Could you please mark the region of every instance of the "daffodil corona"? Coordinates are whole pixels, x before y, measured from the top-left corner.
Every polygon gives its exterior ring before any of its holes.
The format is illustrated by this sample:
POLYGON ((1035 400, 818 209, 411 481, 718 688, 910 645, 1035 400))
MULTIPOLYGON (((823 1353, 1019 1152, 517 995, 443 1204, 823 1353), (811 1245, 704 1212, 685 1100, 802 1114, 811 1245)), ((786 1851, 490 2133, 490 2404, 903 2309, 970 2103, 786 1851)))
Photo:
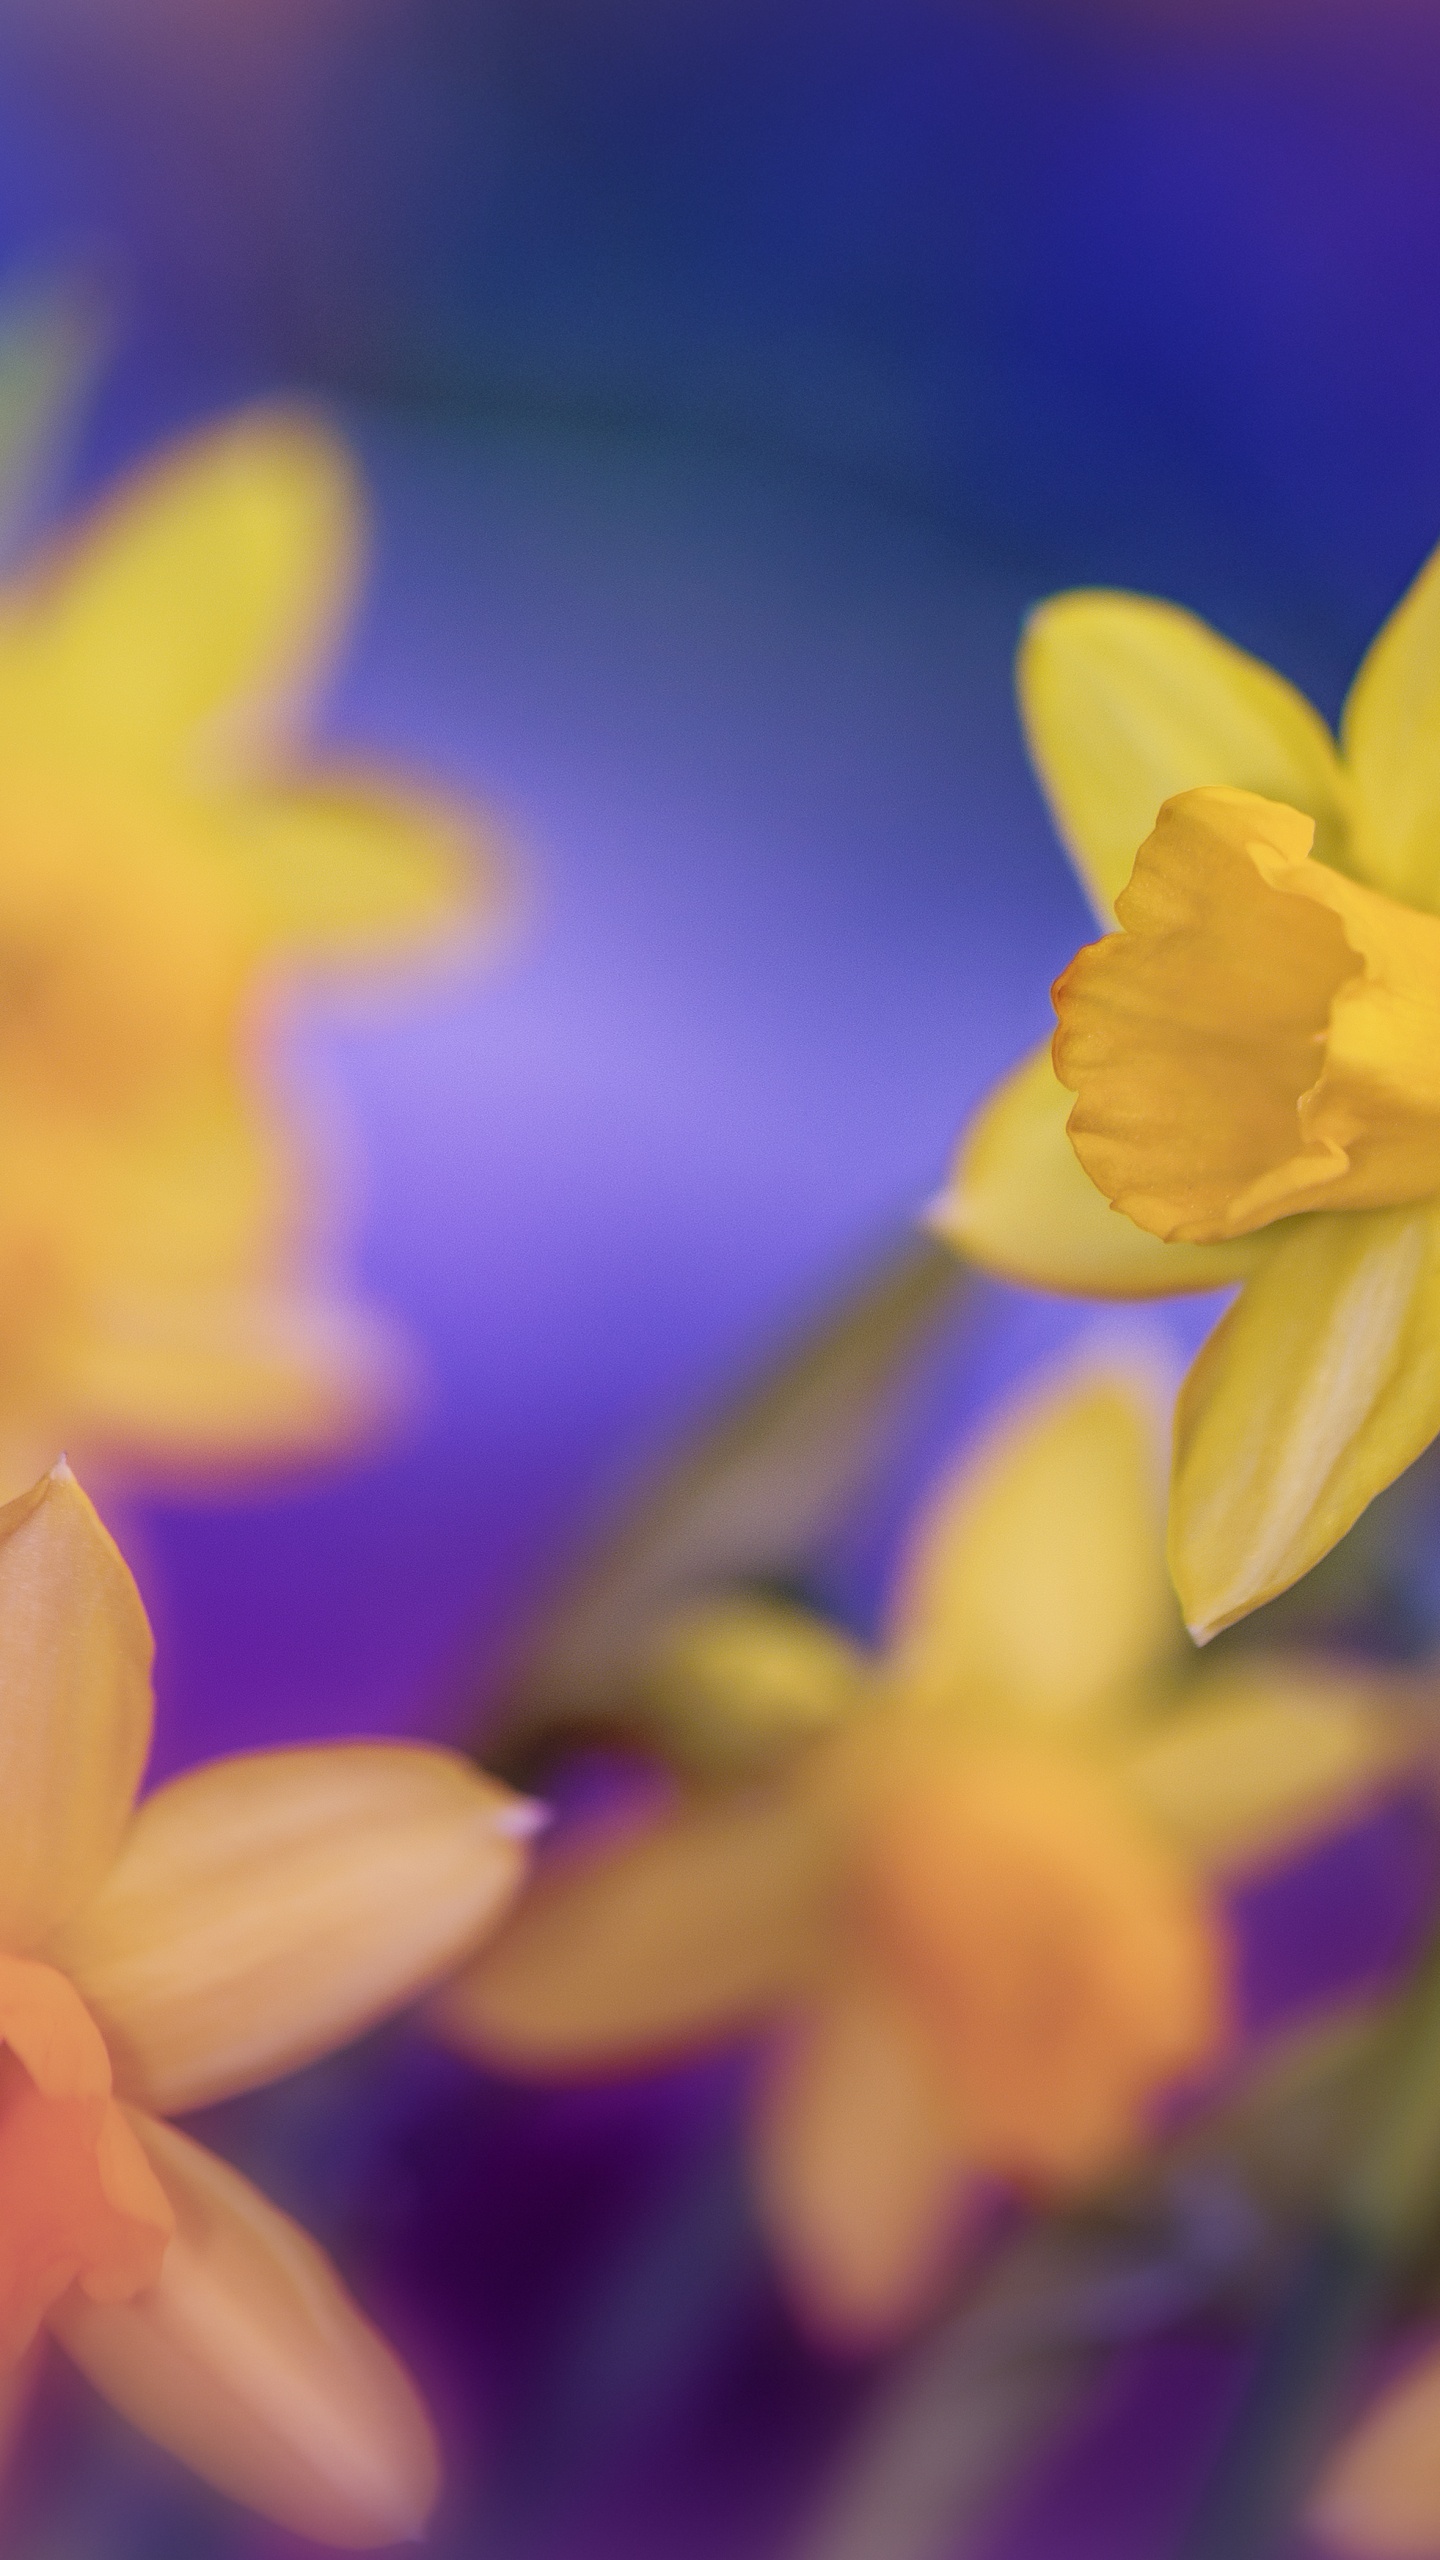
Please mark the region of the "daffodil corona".
POLYGON ((988 2181, 1061 2195, 1118 2167, 1137 2149, 1164 2094, 1214 2063, 1231 2030, 1229 1952, 1216 1881, 1334 1819, 1396 1768, 1404 1744, 1362 1684, 1295 1663, 1197 1677, 1165 1574, 1156 1402, 1148 1379, 1111 1369, 1083 1371, 1002 1423, 941 1489, 914 1535, 885 1652, 873 1659, 804 1615, 754 1601, 711 1607, 675 1627, 656 1653, 654 1679, 690 1765, 730 1770, 772 1730, 772 1761, 750 1779, 690 1791, 664 1816, 557 1851, 490 1946, 440 1999, 442 2032, 488 2062, 544 2073, 602 2069, 743 2031, 764 2030, 768 2048, 754 2135, 761 2204, 800 2306, 825 2334, 875 2338, 913 2317, 942 2279, 988 2181))
POLYGON ((260 408, 186 442, 142 471, 0 598, 0 1472, 24 1470, 29 1452, 65 1445, 98 1463, 192 1468, 309 1450, 351 1437, 394 1395, 393 1338, 320 1286, 313 1271, 323 1186, 264 1058, 277 996, 295 969, 367 967, 450 939, 477 905, 479 830, 462 808, 352 765, 300 763, 295 732, 351 605, 361 549, 363 505, 346 451, 319 423, 296 411, 260 408))
POLYGON ((1285 1588, 1315 1563, 1440 1430, 1440 555, 1379 634, 1352 688, 1337 741, 1292 687, 1181 611, 1143 598, 1100 593, 1060 597, 1031 619, 1018 675, 1028 738, 1061 832, 1103 922, 1122 928, 1082 953, 1056 984, 1057 1036, 1003 1086, 969 1131, 935 1222, 977 1261, 1036 1285, 1125 1298, 1243 1283, 1182 1389, 1176 1420, 1170 1554, 1187 1621, 1202 1639, 1285 1588))
POLYGON ((405 2375, 353 2305, 320 2252, 237 2173, 160 2119, 270 2079, 345 2040, 437 1980, 492 1924, 519 1881, 534 1810, 448 1754, 414 1747, 365 1745, 261 1753, 197 1769, 133 1806, 151 1730, 150 1635, 133 1581, 74 1478, 62 1467, 0 1512, 0 2365, 12 2368, 44 2321, 121 2410, 225 2489, 319 2540, 361 2547, 415 2534, 434 2495, 435 2458, 428 2422, 405 2375))

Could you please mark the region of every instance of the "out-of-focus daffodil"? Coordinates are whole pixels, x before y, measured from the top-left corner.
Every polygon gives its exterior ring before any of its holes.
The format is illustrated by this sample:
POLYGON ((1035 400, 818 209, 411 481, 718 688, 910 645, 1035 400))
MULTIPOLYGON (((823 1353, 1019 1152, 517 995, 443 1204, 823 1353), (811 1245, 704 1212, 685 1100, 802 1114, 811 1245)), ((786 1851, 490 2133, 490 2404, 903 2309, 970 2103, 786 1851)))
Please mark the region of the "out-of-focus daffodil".
POLYGON ((773 2040, 754 2133, 761 2204, 800 2305, 822 2331, 872 2337, 900 2326, 930 2295, 984 2180, 1002 2177, 1038 2194, 1065 2192, 1122 2164, 1166 2091, 1214 2062, 1230 2029, 1229 1965, 1215 1879, 1326 1824, 1396 1768, 1401 1742, 1358 1683, 1279 1662, 1197 1679, 1165 1574, 1156 1403, 1134 1372, 1083 1371, 999 1429, 944 1487, 920 1523, 900 1585, 887 1650, 876 1660, 797 1611, 755 1602, 709 1608, 672 1627, 653 1672, 685 1763, 732 1771, 770 1738, 763 1775, 697 1790, 638 1828, 557 1849, 500 1933, 438 2004, 441 2032, 481 2059, 537 2073, 603 2068, 762 2026, 773 2040))
POLYGON ((130 1574, 68 1469, 58 1469, 0 1514, 0 2360, 12 2369, 44 2320, 118 2407, 224 2488, 319 2539, 360 2546, 404 2537, 423 2522, 435 2482, 431 2433, 410 2385, 315 2247, 243 2179, 160 2118, 267 2080, 332 2047, 433 1983, 491 1924, 518 1882, 534 1810, 444 1752, 373 1745, 280 1751, 204 1766, 133 1807, 151 1732, 150 1633, 130 1574))
POLYGON ((1034 615, 1021 652, 1018 683, 1030 744, 1062 835, 1102 921, 1124 931, 1082 954, 1055 989, 1060 1032, 999 1091, 968 1134, 936 1221, 969 1255, 1022 1281, 1078 1292, 1137 1297, 1242 1280, 1245 1286, 1190 1372, 1177 1413, 1170 1558, 1189 1625, 1202 1639, 1288 1586, 1319 1559, 1440 1428, 1440 554, 1374 641, 1351 690, 1338 741, 1291 686, 1181 611, 1137 596, 1063 595, 1034 615))
POLYGON ((351 1435, 392 1384, 385 1332, 325 1297, 305 1276, 316 1184, 268 1078, 261 1048, 288 972, 380 963, 455 935, 476 902, 476 823, 458 807, 353 767, 297 762, 296 726, 351 605, 362 536, 362 503, 346 452, 316 421, 284 409, 258 409, 183 444, 133 478, 63 545, 0 595, 0 1432, 15 1454, 67 1445, 97 1459, 204 1465, 311 1448, 351 1435))

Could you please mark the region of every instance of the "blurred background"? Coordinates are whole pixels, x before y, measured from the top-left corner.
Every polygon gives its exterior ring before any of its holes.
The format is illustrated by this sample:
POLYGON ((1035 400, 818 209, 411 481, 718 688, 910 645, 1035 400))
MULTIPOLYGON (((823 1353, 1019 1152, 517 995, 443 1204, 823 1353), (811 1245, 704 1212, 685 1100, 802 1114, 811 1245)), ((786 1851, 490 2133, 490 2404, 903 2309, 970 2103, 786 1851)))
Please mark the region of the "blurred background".
MULTIPOLYGON (((1180 598, 1291 675, 1333 716, 1364 642, 1440 534, 1440 22, 1417 0, 359 0, 0 0, 0 274, 91 280, 111 318, 111 351, 55 507, 177 429, 275 389, 318 399, 354 440, 374 493, 374 564, 358 637, 325 713, 326 736, 459 785, 492 813, 511 865, 503 926, 465 979, 391 1014, 314 997, 289 1034, 346 1122, 361 1206, 357 1271, 417 1337, 431 1378, 423 1414, 383 1456, 221 1501, 135 1504, 123 1524, 160 1635, 160 1765, 300 1735, 466 1730, 547 1590, 628 1486, 915 1219, 972 1102, 1048 1021, 1046 991, 1086 924, 1024 762, 1009 671, 1023 610, 1062 584, 1118 583, 1180 598)), ((500 2090, 407 2043, 399 2065, 339 2064, 231 2113, 220 2136, 330 2240, 436 2392, 459 2480, 437 2547, 474 2560, 754 2560, 787 2550, 878 2375, 805 2348, 768 2289, 728 2182, 729 2065, 562 2097, 500 2090), (691 2282, 716 2297, 701 2351, 667 2357, 666 2305, 691 2282), (596 2416, 620 2338, 633 2342, 635 2421, 596 2416)), ((1135 2356, 993 2531, 996 2560, 1143 2560, 1226 2352, 1201 2336, 1135 2356)), ((107 2446, 82 2458, 66 2384, 55 2383, 32 2460, 35 2555, 288 2551, 107 2446)), ((1429 1827, 1411 1815, 1347 1840, 1298 1910, 1253 1916, 1257 2000, 1306 1955, 1360 1978, 1409 1942, 1434 1875, 1429 1827)), ((1091 1316, 986 1287, 943 1347, 923 1428, 846 1552, 862 1618, 898 1504, 938 1445, 1091 1316)), ((1172 1354, 1209 1315, 1181 1305, 1142 1320, 1172 1354)))

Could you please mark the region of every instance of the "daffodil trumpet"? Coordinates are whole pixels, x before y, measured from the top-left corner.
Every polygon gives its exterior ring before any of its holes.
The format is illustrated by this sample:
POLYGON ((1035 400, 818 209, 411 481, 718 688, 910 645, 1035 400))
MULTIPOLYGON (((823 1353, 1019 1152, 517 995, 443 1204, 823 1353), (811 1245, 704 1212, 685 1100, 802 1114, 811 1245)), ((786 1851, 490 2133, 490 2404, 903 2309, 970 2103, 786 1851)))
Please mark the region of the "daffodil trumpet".
POLYGON ((152 1728, 151 1638, 135 1583, 76 1480, 63 1465, 0 1513, 0 2372, 13 2371, 44 2323, 118 2408, 223 2489, 317 2540, 359 2548, 416 2535, 434 2497, 437 2459, 429 2423, 410 2383, 317 2248, 244 2179, 163 2118, 262 2083, 332 2048, 430 1987, 491 1928, 519 1882, 535 1810, 444 1751, 373 1744, 260 1753, 198 1768, 135 1804, 152 1728))
POLYGON ((1158 1399, 1144 1372, 1088 1364, 1002 1418, 944 1482, 916 1526, 878 1655, 798 1609, 752 1597, 697 1606, 656 1638, 650 1669, 649 1727, 664 1736, 667 1704, 678 1766, 711 1773, 663 1812, 560 1845, 499 1933, 438 2000, 440 2032, 489 2064, 544 2075, 605 2071, 736 2036, 756 2038, 761 2058, 751 2147, 760 2211, 801 2316, 825 2339, 875 2341, 907 2326, 945 2284, 998 2181, 1036 2198, 1070 2195, 1135 2159, 1164 2100, 1218 2065, 1234 2028, 1223 1883, 1342 1818, 1406 1764, 1415 1746, 1374 1681, 1281 1659, 1201 1674, 1181 1629, 1164 1565, 1158 1399))
POLYGON ((1374 641, 1352 688, 1337 737, 1284 680, 1173 606, 1103 591, 1058 597, 1031 617, 1017 672, 1028 741, 1059 828, 1106 932, 1056 983, 1057 1034, 997 1092, 968 1130, 934 1223, 975 1262, 1030 1284, 1093 1295, 1139 1297, 1239 1284, 1239 1294, 1196 1360, 1177 1403, 1169 1553, 1188 1625, 1202 1641, 1291 1585, 1440 1431, 1440 557, 1436 557, 1374 641))

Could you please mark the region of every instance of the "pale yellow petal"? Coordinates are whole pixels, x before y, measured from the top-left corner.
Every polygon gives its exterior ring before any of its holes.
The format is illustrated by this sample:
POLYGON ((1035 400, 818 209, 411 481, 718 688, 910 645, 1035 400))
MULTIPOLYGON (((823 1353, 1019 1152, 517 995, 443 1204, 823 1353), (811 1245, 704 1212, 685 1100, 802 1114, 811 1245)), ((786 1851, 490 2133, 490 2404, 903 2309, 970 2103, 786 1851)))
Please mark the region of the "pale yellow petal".
POLYGON ((435 2020, 445 2038, 479 2058, 534 2075, 553 2075, 646 2059, 749 2028, 813 1977, 822 1952, 832 1873, 827 1834, 788 1788, 774 1785, 694 1807, 559 1854, 539 1873, 504 1930, 436 2003, 435 2020))
POLYGON ((211 1764, 174 1781, 141 1805, 102 1892, 51 1942, 46 1955, 74 1980, 106 2036, 122 2091, 165 2113, 196 2107, 295 2067, 354 2035, 440 1979, 494 1922, 519 1883, 533 1810, 454 1755, 414 1745, 355 1744, 260 1753, 211 1764))
POLYGON ((1330 732, 1305 699, 1280 676, 1177 607, 1142 596, 1099 590, 1062 594, 1039 608, 1028 623, 1016 673, 1029 745, 1063 840, 1103 922, 1110 922, 1114 904, 1163 800, 1198 785, 1233 785, 1288 803, 1315 818, 1318 856, 1347 869, 1347 782, 1330 732))
POLYGON ((1081 1367, 1004 1414, 978 1449, 968 1452, 927 1506, 901 1577, 893 1610, 892 1669, 904 1693, 974 1716, 987 1714, 1044 1731, 1077 1729, 1123 1709, 1136 1684, 1176 1647, 1181 1635, 1164 1559, 1163 1407, 1159 1380, 1136 1364, 1081 1367))
POLYGON ((958 1152, 948 1186, 930 1212, 930 1224, 960 1252, 985 1269, 1024 1285, 1084 1296, 1142 1298, 1194 1292, 1231 1283, 1254 1265, 1256 1248, 1247 1240, 1215 1246, 1163 1242, 1114 1209, 1082 1168, 1066 1130, 1075 1095, 1057 1082, 1048 1040, 1002 1083, 973 1119, 958 1152))
POLYGON ((147 1755, 152 1723, 151 1636, 139 1594, 120 1554, 69 1470, 62 1466, 0 1512, 0 1946, 13 1953, 35 1946, 101 1884, 123 1833, 147 1755))
POLYGON ((860 1648, 807 1610, 758 1597, 739 1596, 697 1604, 663 1624, 636 1675, 637 1712, 672 1762, 707 1778, 741 1774, 783 1758, 837 1726, 866 1693, 870 1666, 860 1648))
POLYGON ((1272 1229, 1265 1258, 1192 1367, 1178 1404, 1171 1516, 1171 1563, 1188 1624, 1200 1641, 1292 1585, 1335 1544, 1376 1494, 1402 1474, 1440 1429, 1440 1207, 1426 1206, 1305 1216, 1272 1229))
POLYGON ((1359 2555, 1361 2560, 1425 2560, 1440 2553, 1440 2354, 1433 2350, 1385 2392, 1343 2441, 1324 2472, 1307 2517, 1307 2525, 1329 2547, 1359 2555))
POLYGON ((402 1335, 382 1318, 343 1300, 253 1289, 168 1294, 157 1291, 108 1294, 90 1306, 52 1354, 53 1392, 74 1450, 97 1470, 122 1467, 129 1478, 194 1481, 334 1452, 376 1437, 414 1397, 417 1383, 413 1353, 402 1335))
POLYGON ((760 2212, 805 2325, 832 2344, 873 2347, 897 2335, 929 2308, 955 2266, 970 2183, 953 2124, 922 2033, 877 1977, 855 1968, 828 1986, 780 2054, 763 2091, 753 2138, 760 2212))
POLYGON ((1353 781, 1354 869, 1366 882, 1413 907, 1440 911, 1440 553, 1433 553, 1374 641, 1359 670, 1344 710, 1341 736, 1353 781))
POLYGON ((1354 1812, 1419 1758, 1419 1731, 1388 1704, 1382 1683, 1350 1676, 1321 1662, 1275 1659, 1215 1675, 1171 1716, 1150 1725, 1125 1753, 1126 1786, 1171 1838, 1211 1867, 1233 1869, 1281 1855, 1354 1812))
POLYGON ((222 2490, 316 2541, 355 2549, 418 2538, 437 2492, 437 2461, 429 2423, 408 2377, 344 2291, 321 2251, 239 2175, 174 2129, 137 2115, 133 2122, 179 2218, 158 2285, 138 2302, 104 2308, 70 2297, 51 2320, 71 2356, 124 2415, 222 2490))
POLYGON ((453 938, 501 900, 501 868, 497 849, 477 814, 463 804, 417 788, 407 790, 357 768, 310 775, 288 787, 249 795, 229 812, 224 860, 264 942, 298 958, 352 964, 453 938))
POLYGON ((174 770, 177 753, 189 753, 197 775, 223 742, 226 757, 268 736, 329 655, 355 586, 361 507, 348 455, 322 425, 297 410, 259 407, 181 443, 133 476, 0 611, 0 746, 34 759, 54 754, 68 771, 101 762, 116 775, 149 768, 174 770))

